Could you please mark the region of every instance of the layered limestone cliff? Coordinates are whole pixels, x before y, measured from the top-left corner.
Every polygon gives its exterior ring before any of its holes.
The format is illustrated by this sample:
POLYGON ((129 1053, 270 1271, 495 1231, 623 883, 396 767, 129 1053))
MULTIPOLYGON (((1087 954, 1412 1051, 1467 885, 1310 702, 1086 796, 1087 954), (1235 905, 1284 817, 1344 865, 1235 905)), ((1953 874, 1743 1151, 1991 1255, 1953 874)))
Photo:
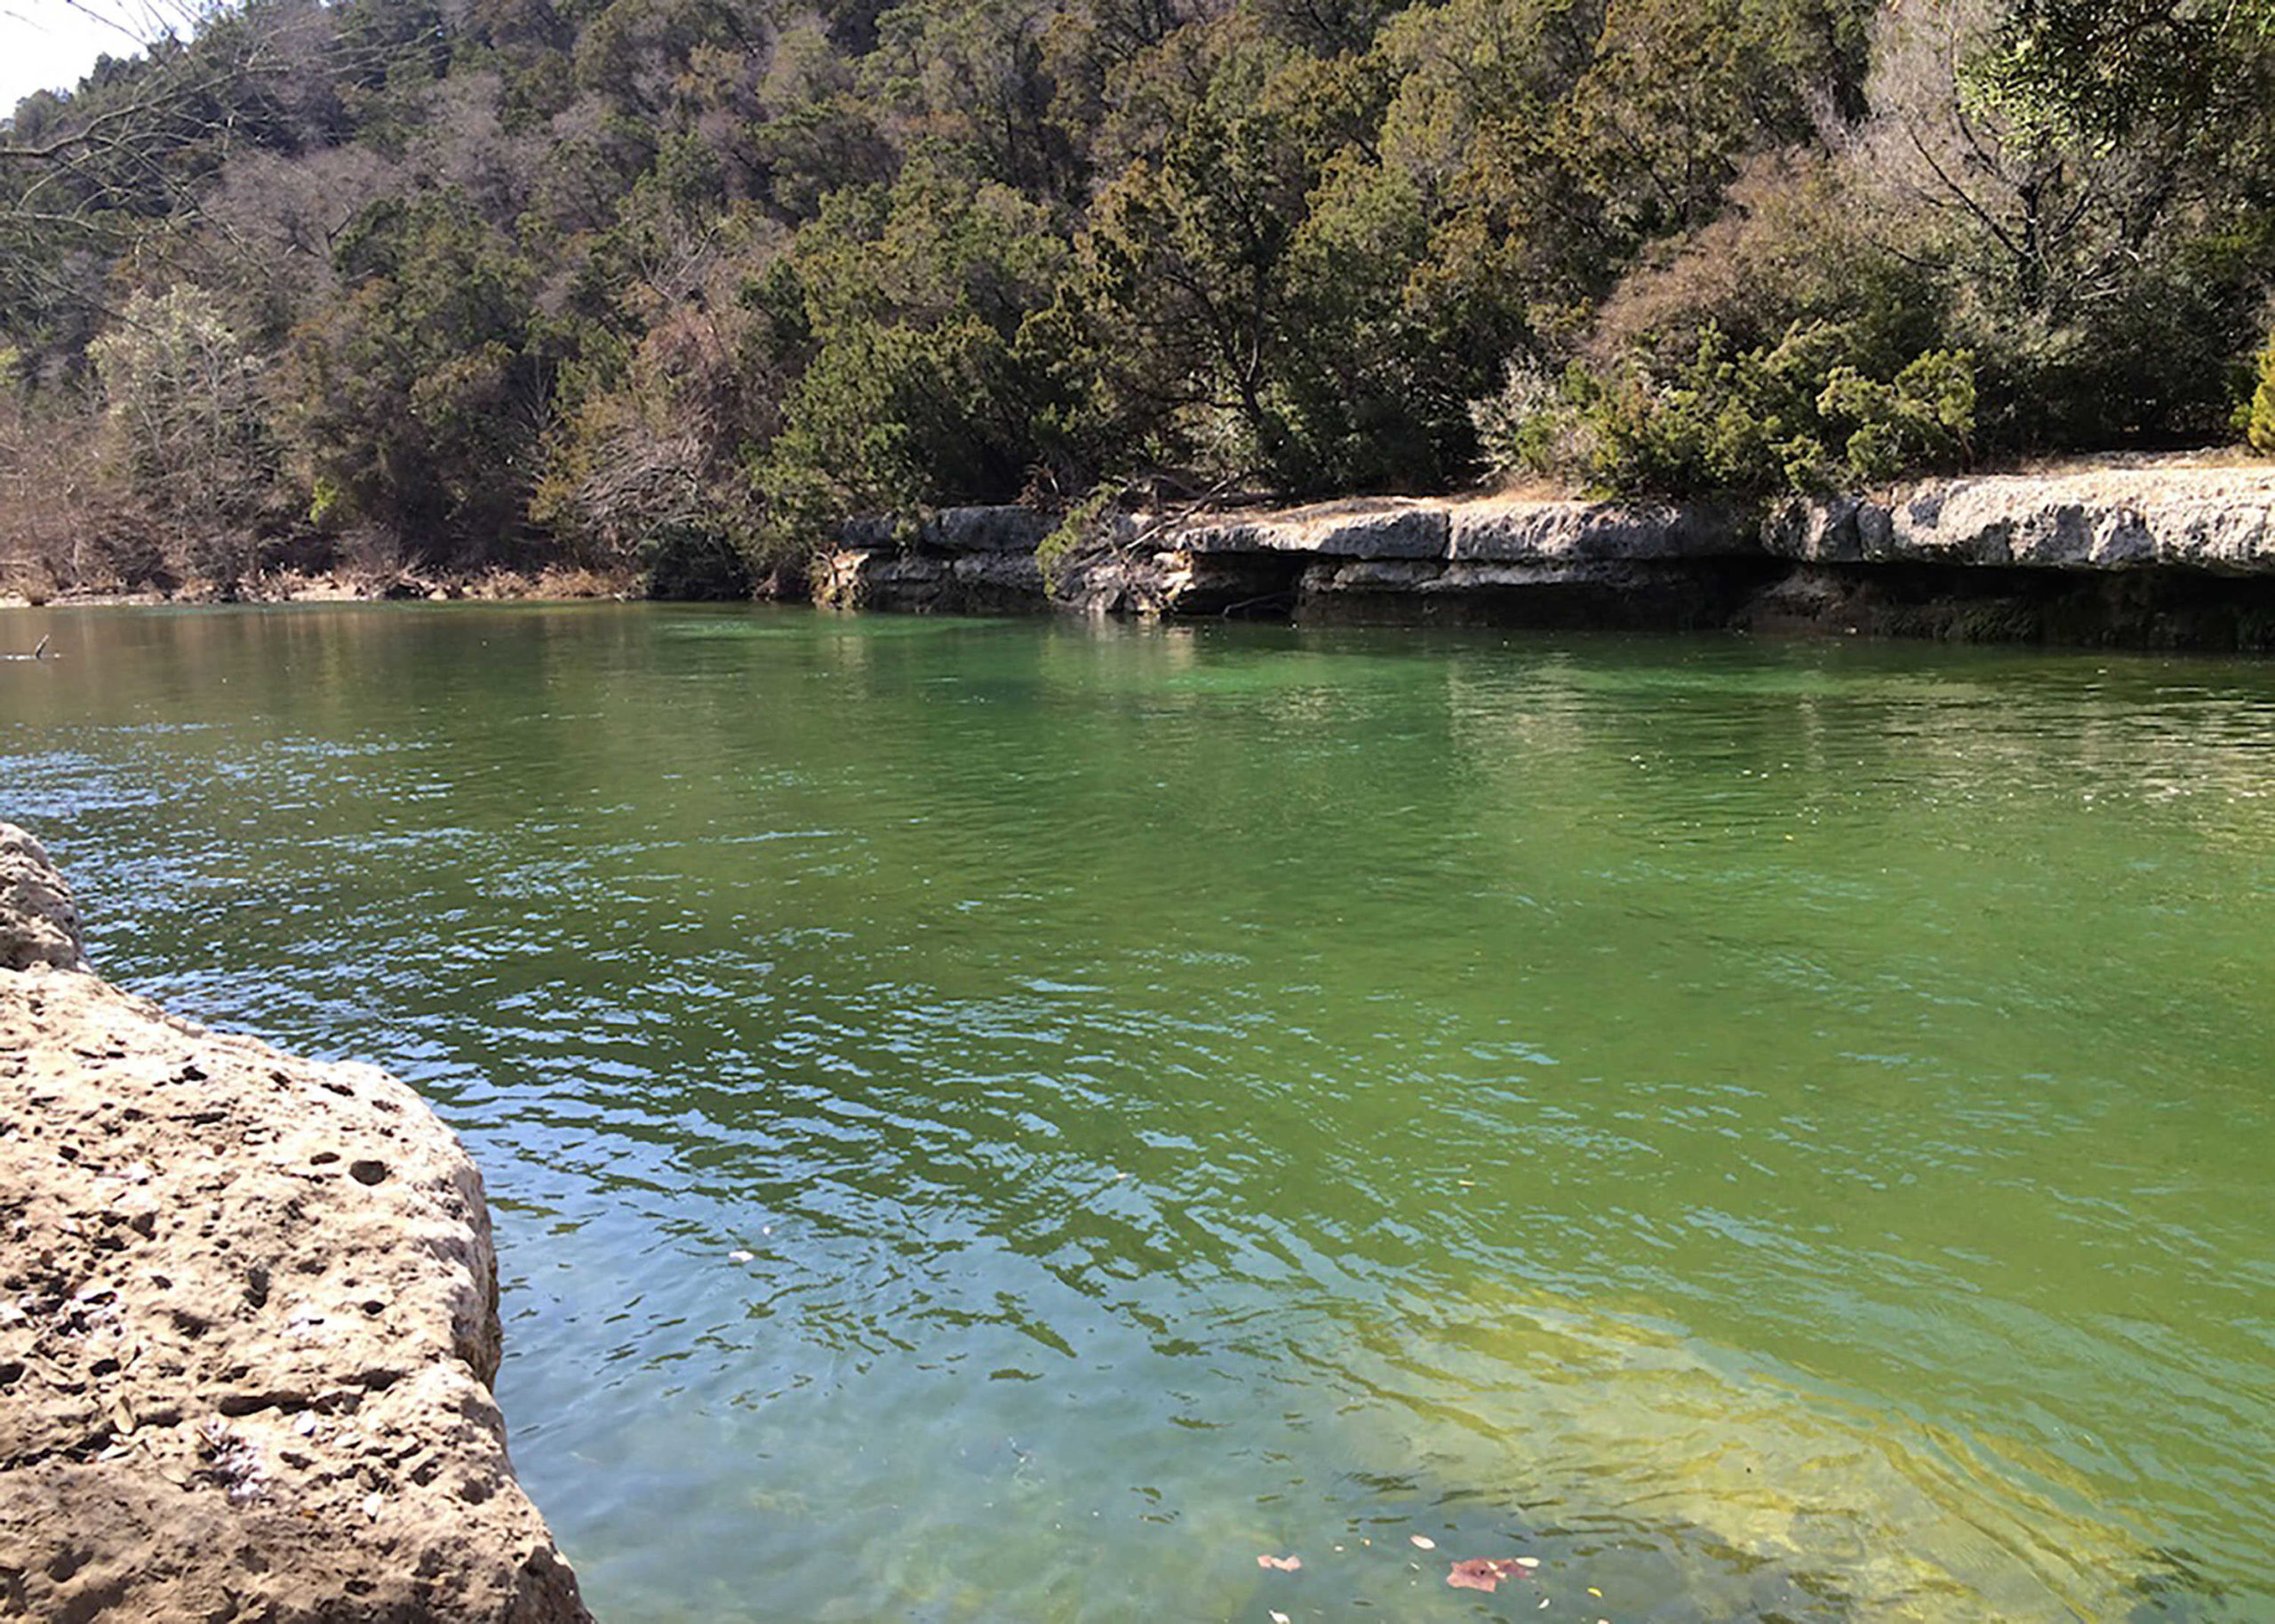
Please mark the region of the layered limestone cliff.
POLYGON ((297 1060, 251 1039, 215 1034, 110 986, 88 970, 70 890, 30 835, 0 823, 0 1617, 77 1620, 544 1624, 587 1619, 573 1575, 512 1473, 491 1382, 500 1353, 494 1256, 481 1179, 455 1138, 409 1087, 371 1067, 297 1060))
POLYGON ((2275 572, 2275 466, 2207 465, 2168 459, 2044 474, 2020 474, 1937 480, 1899 489, 1884 500, 1842 496, 1788 504, 1771 515, 1761 529, 1763 548, 1774 556, 1816 563, 1953 564, 2079 571, 2184 569, 2240 576, 2275 572))
POLYGON ((1696 627, 1803 626, 1979 639, 2016 638, 2181 646, 2275 647, 2275 467, 2157 458, 2059 473, 1926 481, 1887 494, 1794 500, 1760 513, 1714 505, 1501 499, 1362 499, 1297 508, 1122 516, 1045 574, 1034 559, 1051 521, 1023 508, 954 508, 905 527, 850 525, 820 578, 819 600, 841 607, 990 612, 1059 605, 1102 614, 1270 616, 1313 620, 1447 620, 1544 625, 1696 627))

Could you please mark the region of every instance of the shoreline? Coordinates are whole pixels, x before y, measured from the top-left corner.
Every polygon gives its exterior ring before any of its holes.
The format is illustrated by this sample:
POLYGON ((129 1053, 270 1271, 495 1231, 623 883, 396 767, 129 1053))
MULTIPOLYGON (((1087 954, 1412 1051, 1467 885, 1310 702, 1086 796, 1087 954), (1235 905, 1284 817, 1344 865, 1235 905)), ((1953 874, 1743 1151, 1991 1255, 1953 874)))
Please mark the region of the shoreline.
POLYGON ((642 597, 635 574, 627 570, 607 571, 551 564, 534 570, 404 572, 391 576, 359 575, 351 571, 272 571, 224 592, 209 583, 189 582, 170 591, 149 587, 108 591, 60 591, 35 597, 20 592, 0 591, 0 609, 134 607, 398 601, 624 601, 642 597))
MULTIPOLYGON (((2116 456, 1761 504, 1593 499, 1534 493, 1344 498, 1289 506, 1240 498, 1194 509, 1136 509, 1107 514, 1069 547, 1053 537, 1062 516, 1037 507, 980 505, 846 521, 814 561, 809 593, 793 571, 766 577, 755 597, 836 610, 1020 616, 1055 613, 1139 618, 1258 618, 1305 624, 1469 625, 1559 630, 1720 631, 2228 652, 2275 652, 2275 462, 2214 451, 2116 456)), ((192 583, 177 591, 0 596, 0 608, 411 601, 580 601, 644 599, 635 573, 548 566, 540 569, 377 574, 272 572, 227 593, 192 583)))

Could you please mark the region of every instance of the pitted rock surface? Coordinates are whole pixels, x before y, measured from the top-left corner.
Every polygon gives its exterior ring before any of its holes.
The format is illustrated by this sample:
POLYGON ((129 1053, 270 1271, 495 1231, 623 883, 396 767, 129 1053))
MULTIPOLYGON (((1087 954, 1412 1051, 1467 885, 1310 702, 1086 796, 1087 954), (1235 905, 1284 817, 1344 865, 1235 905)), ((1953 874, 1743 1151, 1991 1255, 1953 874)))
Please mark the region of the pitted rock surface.
MULTIPOLYGON (((410 1087, 369 1066, 308 1062, 180 1020, 84 972, 45 962, 0 975, 0 1617, 90 1620, 479 1620, 531 1624, 587 1619, 573 1575, 510 1471, 502 1420, 489 1388, 500 1353, 493 1254, 481 1177, 454 1137, 410 1087)), ((38 850, 21 832, 0 824, 0 850, 38 850)))
POLYGON ((52 863, 40 842, 17 825, 0 822, 0 970, 19 970, 37 964, 68 969, 86 969, 79 918, 70 887, 52 863))

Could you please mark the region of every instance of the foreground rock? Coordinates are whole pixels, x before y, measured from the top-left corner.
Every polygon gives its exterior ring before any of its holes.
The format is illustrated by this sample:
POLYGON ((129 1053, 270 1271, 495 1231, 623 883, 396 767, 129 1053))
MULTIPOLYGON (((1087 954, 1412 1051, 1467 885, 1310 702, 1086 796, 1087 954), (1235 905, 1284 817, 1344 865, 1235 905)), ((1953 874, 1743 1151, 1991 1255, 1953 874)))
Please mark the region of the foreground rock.
POLYGON ((86 970, 79 918, 71 890, 36 840, 15 825, 0 823, 0 970, 21 970, 38 965, 69 970, 86 970))
POLYGON ((951 509, 904 526, 851 525, 818 577, 819 601, 836 607, 978 612, 1069 607, 1096 614, 1252 616, 1297 619, 1655 628, 1818 629, 1979 641, 2040 641, 2156 647, 2275 649, 2275 467, 2165 457, 2061 472, 1925 481, 1885 495, 1798 499, 1757 513, 1711 505, 1502 498, 1352 500, 1304 507, 1127 516, 1045 575, 1032 556, 1050 521, 1020 508, 951 509))
POLYGON ((312 1063, 176 1019, 85 972, 69 890, 24 832, 0 824, 0 943, 36 943, 0 971, 0 1617, 83 1620, 477 1620, 533 1624, 587 1619, 573 1575, 510 1472, 502 1420, 489 1388, 499 1357, 494 1258, 481 1178, 451 1133, 407 1087, 369 1066, 312 1063))

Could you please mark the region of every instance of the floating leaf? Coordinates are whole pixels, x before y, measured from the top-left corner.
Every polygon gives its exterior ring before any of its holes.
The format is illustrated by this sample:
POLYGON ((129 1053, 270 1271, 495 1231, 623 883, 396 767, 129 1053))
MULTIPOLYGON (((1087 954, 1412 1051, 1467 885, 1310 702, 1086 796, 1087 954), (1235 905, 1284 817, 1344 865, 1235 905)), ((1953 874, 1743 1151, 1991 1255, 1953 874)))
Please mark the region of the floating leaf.
POLYGON ((1446 1582, 1451 1587, 1474 1589, 1489 1593, 1495 1591, 1501 1580, 1513 1577, 1525 1571, 1526 1564, 1521 1561, 1474 1558, 1453 1563, 1446 1582))
POLYGON ((1295 1556, 1280 1556, 1265 1554, 1257 1556, 1258 1565, 1263 1568, 1284 1571, 1295 1571, 1303 1567, 1300 1558, 1295 1556))

